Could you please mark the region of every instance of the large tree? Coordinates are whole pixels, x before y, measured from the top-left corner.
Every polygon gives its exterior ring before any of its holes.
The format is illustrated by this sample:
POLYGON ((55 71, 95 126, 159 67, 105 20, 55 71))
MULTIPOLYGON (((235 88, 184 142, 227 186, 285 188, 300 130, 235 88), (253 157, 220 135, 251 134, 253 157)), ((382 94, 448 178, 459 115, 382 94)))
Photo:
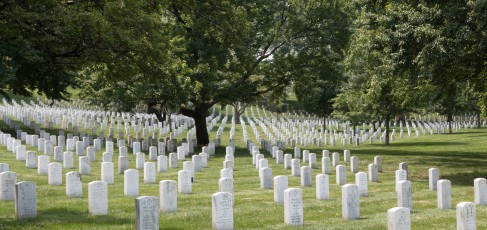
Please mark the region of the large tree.
POLYGON ((85 62, 92 60, 93 54, 98 47, 99 35, 103 33, 103 25, 99 23, 100 19, 98 12, 102 11, 102 6, 90 1, 80 4, 70 4, 66 2, 54 0, 13 1, 8 0, 0 2, 0 92, 8 92, 28 96, 35 92, 45 95, 50 98, 64 98, 68 95, 66 88, 70 86, 76 87, 75 75, 85 62))
POLYGON ((184 62, 178 59, 174 52, 179 52, 173 44, 178 38, 171 37, 171 31, 167 29, 166 22, 161 16, 163 8, 157 2, 131 1, 124 1, 123 4, 116 2, 107 3, 102 13, 103 21, 107 26, 103 39, 108 48, 99 54, 97 61, 85 67, 81 75, 88 80, 83 81, 83 88, 81 95, 95 103, 104 105, 106 109, 111 109, 121 111, 129 111, 142 101, 147 107, 147 112, 155 114, 161 122, 165 120, 166 114, 177 111, 188 95, 195 93, 191 89, 189 78, 184 76, 187 70, 184 62))
POLYGON ((333 23, 335 14, 342 10, 339 4, 334 1, 289 1, 285 0, 263 1, 256 0, 244 1, 211 1, 174 0, 164 2, 164 16, 167 20, 167 25, 180 43, 175 45, 181 48, 179 52, 174 53, 187 64, 189 71, 185 76, 190 77, 192 85, 197 85, 197 93, 189 95, 187 106, 181 109, 182 113, 195 119, 198 144, 203 145, 209 142, 205 118, 210 107, 219 102, 246 101, 253 101, 260 95, 270 92, 278 94, 291 82, 293 76, 290 71, 300 68, 296 59, 303 53, 312 48, 305 41, 311 37, 322 38, 321 46, 329 46, 332 50, 337 46, 333 39, 327 40, 345 29, 342 25, 333 23))
POLYGON ((410 34, 409 28, 421 28, 421 21, 409 20, 417 18, 418 14, 413 7, 406 3, 391 1, 352 1, 349 9, 354 9, 355 18, 353 23, 354 33, 351 40, 345 62, 346 74, 349 78, 335 101, 336 115, 340 117, 351 119, 356 122, 358 116, 362 116, 364 121, 373 119, 385 122, 385 144, 389 145, 389 124, 394 116, 411 110, 414 101, 416 107, 421 101, 418 94, 423 88, 419 80, 413 77, 416 73, 416 69, 411 66, 415 55, 409 51, 418 43, 410 34))

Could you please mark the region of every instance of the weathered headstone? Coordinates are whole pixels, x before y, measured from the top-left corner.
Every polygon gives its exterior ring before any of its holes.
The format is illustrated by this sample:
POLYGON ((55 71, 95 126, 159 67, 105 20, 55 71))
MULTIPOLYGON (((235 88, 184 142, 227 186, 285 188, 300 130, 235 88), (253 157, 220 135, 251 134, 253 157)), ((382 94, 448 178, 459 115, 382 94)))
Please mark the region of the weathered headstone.
POLYGON ((276 164, 283 164, 284 162, 284 155, 282 150, 278 150, 277 152, 276 150, 276 164))
POLYGON ((55 147, 54 148, 54 161, 57 162, 63 162, 63 147, 61 146, 57 146, 55 147))
POLYGON ((299 177, 300 175, 300 160, 298 159, 292 159, 292 166, 291 164, 292 176, 294 176, 299 177))
POLYGON ((233 169, 229 168, 225 168, 227 169, 221 169, 220 172, 220 178, 224 178, 226 177, 233 178, 233 169))
POLYGON ((36 187, 36 183, 27 181, 23 181, 15 184, 15 198, 14 196, 15 204, 15 209, 16 219, 19 220, 36 217, 37 215, 37 204, 36 187))
POLYGON ((361 218, 360 217, 360 204, 359 197, 360 197, 359 193, 358 186, 354 184, 347 184, 343 186, 342 187, 342 214, 343 218, 350 220, 357 219, 361 218))
POLYGON ((187 161, 183 162, 183 170, 187 170, 191 172, 191 182, 194 182, 195 180, 194 170, 194 166, 192 162, 190 161, 187 161))
POLYGON ((219 191, 222 192, 234 193, 234 179, 229 177, 227 177, 219 179, 219 191))
POLYGON ((330 154, 329 150, 322 150, 322 158, 327 157, 329 158, 330 157, 329 152, 330 154))
POLYGON ((6 201, 15 199, 15 185, 17 182, 17 174, 14 172, 6 171, 4 172, 0 172, 0 200, 6 201))
POLYGON ((48 166, 50 162, 50 157, 46 155, 40 155, 42 156, 38 156, 38 165, 37 167, 38 171, 38 175, 48 175, 48 166))
POLYGON ((317 162, 316 153, 310 153, 309 156, 309 166, 312 168, 317 168, 316 165, 317 167, 317 162))
POLYGON ((66 173, 66 193, 67 197, 74 198, 81 198, 82 196, 82 184, 81 175, 77 172, 70 172, 66 173))
POLYGON ((52 142, 48 140, 46 140, 44 146, 44 150, 43 150, 45 155, 52 156, 53 154, 53 150, 54 146, 52 142))
POLYGON ((126 156, 120 156, 118 159, 118 170, 117 170, 119 174, 123 174, 125 170, 129 169, 129 158, 126 156))
POLYGON ((331 174, 330 159, 329 157, 323 157, 322 160, 322 173, 325 174, 331 174))
POLYGON ((159 202, 157 197, 151 196, 142 196, 135 199, 135 214, 136 230, 159 230, 159 202))
POLYGON ((104 152, 102 155, 102 162, 113 162, 113 153, 109 152, 104 152))
POLYGON ((159 182, 160 203, 160 210, 163 212, 175 212, 177 209, 177 198, 176 181, 172 180, 163 180, 159 182))
POLYGON ((326 174, 318 174, 316 177, 316 198, 319 200, 327 200, 330 198, 329 189, 329 176, 326 174))
POLYGON ((309 150, 303 150, 303 162, 305 163, 309 162, 309 152, 310 154, 309 150))
POLYGON ((439 173, 440 173, 438 168, 431 168, 428 170, 429 180, 429 190, 434 191, 438 190, 437 189, 437 182, 439 179, 439 173))
POLYGON ((177 155, 178 161, 184 161, 185 159, 186 154, 185 151, 184 147, 180 146, 178 147, 177 148, 177 155))
POLYGON ((63 153, 63 166, 64 168, 68 168, 70 169, 74 167, 73 158, 73 152, 67 151, 63 153))
POLYGON ((37 159, 36 152, 32 151, 27 151, 26 163, 26 167, 29 168, 33 169, 37 167, 37 159))
POLYGON ((303 225, 304 220, 303 215, 303 201, 302 190, 298 188, 289 188, 284 190, 284 223, 288 225, 299 226, 303 225))
POLYGON ((96 161, 96 153, 94 147, 87 147, 86 149, 87 155, 90 160, 90 161, 94 162, 92 161, 96 161))
POLYGON ((234 227, 233 211, 234 201, 233 194, 226 192, 218 192, 212 195, 212 226, 214 230, 222 230, 233 229, 234 227))
POLYGON ((79 173, 82 175, 90 175, 91 173, 90 160, 88 156, 83 156, 79 157, 79 173))
POLYGON ((124 195, 127 196, 138 196, 139 194, 139 171, 134 169, 128 169, 124 171, 124 195))
POLYGON ((378 180, 378 168, 377 164, 369 164, 368 167, 368 173, 369 181, 373 182, 377 182, 378 180))
POLYGON ((199 155, 193 155, 192 158, 193 165, 194 167, 194 171, 197 172, 201 172, 202 168, 202 157, 199 155))
POLYGON ((309 166, 302 166, 301 169, 301 186, 310 187, 312 186, 312 168, 309 166))
POLYGON ((177 154, 175 153, 169 153, 169 167, 172 168, 177 168, 178 166, 177 154))
POLYGON ((167 156, 165 155, 159 155, 157 158, 157 172, 167 172, 167 156))
POLYGON ((349 162, 350 160, 350 150, 344 150, 344 160, 345 162, 349 162))
POLYGON ((480 205, 487 205, 487 180, 484 178, 476 178, 474 181, 474 200, 475 204, 480 205))
POLYGON ((354 156, 350 158, 350 168, 352 173, 358 173, 359 171, 359 161, 358 157, 354 156))
POLYGON ((88 199, 89 213, 92 215, 107 215, 108 213, 108 195, 107 186, 106 182, 102 181, 94 181, 89 183, 88 184, 88 199))
POLYGON ((394 207, 396 208, 392 208, 387 211, 387 216, 388 230, 409 230, 411 229, 410 216, 410 211, 408 208, 402 207, 394 207))
POLYGON ((144 163, 144 183, 156 183, 156 163, 154 162, 148 162, 144 163))
POLYGON ((359 172, 355 174, 355 179, 356 185, 357 185, 359 190, 360 196, 368 196, 368 190, 367 173, 363 172, 359 172))
POLYGON ((437 204, 439 209, 450 209, 451 207, 451 182, 448 180, 443 179, 437 181, 437 204))
POLYGON ((189 194, 192 193, 191 171, 187 170, 182 170, 178 171, 178 189, 179 193, 185 194, 189 194))
POLYGON ((201 166, 203 167, 207 167, 208 163, 208 157, 209 155, 205 152, 201 152, 203 153, 199 153, 199 156, 201 156, 201 166))
POLYGON ((55 162, 54 163, 50 163, 48 166, 48 184, 51 185, 55 185, 57 186, 62 185, 62 167, 61 163, 55 162))
POLYGON ((291 169, 292 167, 292 155, 290 154, 285 154, 284 157, 284 168, 287 169, 291 169))
POLYGON ((144 168, 145 158, 145 154, 143 152, 140 152, 136 153, 136 169, 142 169, 144 168))
POLYGON ((408 208, 412 211, 412 185, 411 181, 404 180, 397 182, 397 206, 400 207, 404 207, 408 208))
POLYGON ((374 159, 374 164, 376 164, 378 169, 378 172, 383 172, 382 162, 382 158, 379 156, 375 156, 374 159))
POLYGON ((345 185, 346 183, 346 166, 344 165, 337 165, 336 168, 336 184, 339 185, 345 185))
POLYGON ((21 161, 27 160, 26 159, 27 155, 26 154, 26 146, 24 145, 20 145, 16 147, 16 160, 21 161))
POLYGON ((81 141, 77 141, 76 144, 76 152, 77 156, 82 156, 86 155, 84 153, 84 143, 81 141))
POLYGON ((128 148, 125 146, 120 146, 119 149, 119 156, 128 156, 128 148))
POLYGON ((288 177, 286 176, 278 176, 274 177, 274 202, 280 204, 282 204, 284 201, 284 190, 288 188, 288 177))
MULTIPOLYGON (((223 163, 223 168, 230 168, 234 169, 234 161, 225 160, 223 163)), ((262 160, 266 160, 267 161, 266 159, 262 159, 262 160)))
POLYGON ((456 207, 456 214, 457 230, 475 230, 477 229, 476 220, 476 207, 474 203, 470 202, 460 202, 456 207))
POLYGON ((139 142, 133 142, 132 146, 133 150, 133 155, 135 155, 140 152, 141 152, 141 143, 139 142))
POLYGON ((101 181, 103 181, 107 183, 108 184, 113 184, 114 182, 114 166, 113 162, 103 162, 101 165, 101 181))
POLYGON ((334 152, 332 155, 332 166, 335 167, 338 165, 339 165, 340 160, 340 156, 338 152, 334 152))
POLYGON ((408 173, 408 163, 404 162, 400 162, 402 163, 399 163, 399 169, 402 169, 407 171, 408 173))
POLYGON ((272 169, 268 167, 264 167, 259 169, 260 173, 259 172, 260 178, 260 187, 263 189, 272 189, 272 169))

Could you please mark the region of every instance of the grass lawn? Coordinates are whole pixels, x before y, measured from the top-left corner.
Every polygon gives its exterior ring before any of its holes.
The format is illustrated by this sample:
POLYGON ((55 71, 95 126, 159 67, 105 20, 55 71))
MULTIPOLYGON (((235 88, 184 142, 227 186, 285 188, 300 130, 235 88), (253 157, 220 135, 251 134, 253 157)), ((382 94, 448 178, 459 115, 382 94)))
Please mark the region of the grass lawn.
MULTIPOLYGON (((330 174, 330 200, 322 201, 316 200, 314 181, 316 175, 321 173, 321 162, 318 169, 313 169, 313 187, 301 187, 299 177, 291 177, 291 171, 275 163, 268 152, 262 151, 269 161, 273 176, 284 175, 289 176, 289 187, 299 187, 303 190, 304 227, 291 227, 284 224, 284 206, 274 203, 273 190, 260 190, 258 172, 252 164, 252 159, 243 142, 241 125, 236 125, 235 130, 237 148, 235 154, 235 190, 234 225, 236 229, 387 229, 387 210, 396 206, 395 179, 394 173, 400 162, 407 162, 409 166, 409 179, 413 184, 413 210, 411 214, 412 229, 456 229, 455 204, 464 201, 473 201, 473 179, 480 177, 487 177, 487 128, 462 130, 455 134, 428 135, 420 137, 397 139, 389 146, 378 144, 365 144, 358 146, 346 146, 301 148, 317 154, 320 163, 323 149, 341 153, 341 164, 347 165, 347 181, 355 184, 355 177, 350 171, 349 162, 343 162, 343 149, 349 149, 352 156, 358 156, 360 171, 366 172, 368 163, 373 163, 374 156, 381 156, 383 160, 383 173, 379 173, 379 183, 368 182, 369 197, 360 197, 360 220, 349 221, 342 219, 341 208, 341 187, 335 184, 335 171, 330 174), (428 190, 428 169, 434 167, 440 169, 440 179, 450 179, 452 186, 452 210, 437 210, 436 191, 428 190)), ((65 176, 62 186, 48 186, 47 176, 37 176, 37 169, 27 169, 24 162, 17 162, 13 154, 7 151, 5 146, 0 146, 0 162, 10 164, 10 170, 16 172, 18 181, 34 181, 37 185, 37 199, 38 217, 21 221, 15 220, 14 201, 0 201, 0 229, 134 229, 135 222, 134 218, 135 197, 125 197, 123 193, 123 175, 115 174, 115 184, 108 185, 109 211, 108 216, 92 216, 88 214, 87 183, 101 178, 101 151, 97 152, 97 161, 91 163, 91 175, 82 177, 83 185, 83 198, 67 198, 65 194, 65 176)), ((203 171, 196 174, 192 189, 193 194, 178 194, 178 210, 174 213, 160 213, 160 229, 211 229, 211 195, 218 191, 219 172, 222 167, 225 153, 225 147, 229 137, 230 123, 228 121, 222 137, 222 145, 203 171)), ((159 197, 159 184, 143 184, 143 172, 140 171, 140 195, 159 197)), ((487 229, 487 206, 477 206, 477 229, 487 229)), ((179 162, 179 167, 157 175, 157 181, 169 179, 177 181, 177 172, 182 169, 182 162, 179 162)), ((74 169, 63 169, 63 174, 78 170, 78 160, 75 156, 74 169)), ((130 168, 135 168, 135 158, 129 148, 130 168)), ((114 160, 114 168, 117 169, 118 148, 115 147, 114 160)), ((218 125, 213 128, 211 136, 215 136, 218 125)), ((247 126, 248 135, 253 136, 251 127, 247 126)), ((291 147, 284 153, 292 153, 291 147)), ((201 149, 195 149, 195 153, 199 153, 201 149)), ((3 131, 5 126, 0 126, 3 131)))

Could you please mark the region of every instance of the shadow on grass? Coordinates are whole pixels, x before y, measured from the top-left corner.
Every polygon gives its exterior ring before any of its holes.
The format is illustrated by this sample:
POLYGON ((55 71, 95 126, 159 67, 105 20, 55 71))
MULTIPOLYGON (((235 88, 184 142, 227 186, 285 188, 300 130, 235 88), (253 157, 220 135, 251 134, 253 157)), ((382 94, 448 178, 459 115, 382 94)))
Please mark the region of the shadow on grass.
POLYGON ((456 146, 465 145, 468 143, 462 142, 456 142, 452 141, 446 142, 432 142, 424 141, 422 142, 404 142, 394 143, 390 145, 393 147, 402 147, 421 146, 456 146))
POLYGON ((442 175, 441 179, 445 179, 450 180, 452 184, 456 185, 465 186, 472 186, 472 188, 474 184, 474 180, 477 178, 487 178, 487 172, 482 172, 474 171, 476 172, 466 173, 456 173, 444 175, 442 175))
POLYGON ((106 225, 114 225, 119 224, 121 225, 132 224, 133 220, 129 218, 123 218, 110 215, 110 210, 108 215, 94 216, 89 214, 88 211, 83 211, 75 210, 67 208, 52 208, 45 210, 38 210, 38 216, 34 218, 25 219, 21 221, 14 220, 4 221, 3 223, 7 228, 18 229, 22 226, 29 226, 36 225, 43 229, 49 227, 43 225, 52 223, 65 225, 67 229, 74 226, 82 227, 80 226, 91 225, 101 226, 106 225))

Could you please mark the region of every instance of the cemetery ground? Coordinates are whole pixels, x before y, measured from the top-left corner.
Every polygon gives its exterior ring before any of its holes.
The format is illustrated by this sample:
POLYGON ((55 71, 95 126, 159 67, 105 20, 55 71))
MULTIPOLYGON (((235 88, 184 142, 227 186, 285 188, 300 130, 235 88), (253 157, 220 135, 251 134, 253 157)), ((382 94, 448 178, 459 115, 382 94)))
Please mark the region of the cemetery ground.
MULTIPOLYGON (((272 170, 272 176, 285 175, 289 177, 289 188, 301 188, 303 193, 304 227, 289 226, 284 224, 284 205, 274 203, 273 189, 260 189, 258 172, 252 164, 252 158, 243 141, 241 125, 235 125, 235 139, 234 229, 387 229, 387 210, 397 206, 395 187, 395 172, 400 162, 407 162, 409 166, 409 180, 412 181, 413 205, 411 216, 412 229, 456 229, 456 204, 465 201, 474 202, 473 182, 475 178, 487 178, 487 128, 463 129, 457 133, 398 138, 388 146, 378 143, 373 144, 325 146, 308 148, 301 147, 301 151, 307 149, 317 154, 318 167, 312 170, 313 187, 304 187, 300 185, 300 178, 291 176, 291 171, 276 163, 269 153, 261 149, 272 170), (341 209, 341 187, 335 184, 335 170, 330 175, 330 200, 316 200, 315 176, 321 173, 321 156, 324 149, 340 153, 340 163, 347 166, 347 183, 355 183, 355 175, 350 172, 350 162, 343 162, 343 149, 351 150, 351 156, 359 157, 359 170, 367 173, 367 165, 373 162, 374 156, 382 156, 383 173, 379 173, 379 182, 368 182, 368 197, 360 197, 360 220, 343 220, 341 209), (428 168, 439 168, 440 178, 451 180, 452 189, 451 200, 452 208, 448 210, 437 209, 437 193, 428 189, 428 168)), ((75 156, 73 169, 63 169, 63 186, 49 186, 47 176, 39 176, 36 169, 27 169, 24 162, 16 161, 14 155, 1 145, 0 150, 0 162, 10 164, 10 171, 17 172, 17 181, 34 181, 37 185, 37 217, 19 221, 15 219, 14 201, 0 201, 0 229, 135 229, 135 197, 125 197, 123 175, 115 173, 115 183, 108 186, 108 216, 93 216, 88 213, 87 184, 92 181, 100 180, 102 150, 96 153, 97 160, 91 163, 91 175, 82 175, 83 198, 66 198, 65 173, 78 170, 78 160, 75 156)), ((159 213, 160 229, 211 229, 212 215, 211 195, 219 191, 218 182, 225 155, 225 147, 228 143, 228 132, 231 124, 227 124, 221 140, 222 146, 216 149, 216 153, 201 172, 196 172, 191 194, 177 194, 177 213, 159 213)), ((147 185, 143 181, 143 173, 140 169, 140 196, 159 196, 159 181, 168 179, 177 181, 177 172, 183 168, 181 160, 177 168, 168 168, 167 172, 157 173, 157 183, 147 185)), ((477 206, 477 229, 487 229, 487 206, 477 206)), ((131 168, 135 168, 135 155, 129 154, 131 168)), ((114 164, 117 169, 118 148, 114 148, 114 164)), ((283 153, 294 153, 289 146, 283 153)), ((201 148, 195 148, 195 154, 201 153, 201 148)), ((9 128, 2 123, 0 130, 9 128)), ((210 136, 215 136, 214 129, 210 136)), ((308 165, 301 161, 301 166, 308 165)))

